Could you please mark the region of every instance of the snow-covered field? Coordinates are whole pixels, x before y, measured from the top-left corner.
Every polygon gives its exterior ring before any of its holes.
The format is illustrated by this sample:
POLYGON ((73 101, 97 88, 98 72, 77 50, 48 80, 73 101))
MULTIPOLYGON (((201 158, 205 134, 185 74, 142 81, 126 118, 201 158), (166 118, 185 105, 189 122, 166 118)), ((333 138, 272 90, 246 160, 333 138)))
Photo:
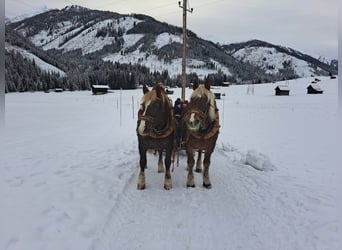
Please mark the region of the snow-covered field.
MULTIPOLYGON (((214 92, 226 93, 217 103, 220 110, 221 129, 215 152, 212 157, 211 172, 212 190, 203 189, 201 175, 196 173, 196 188, 186 188, 186 159, 183 152, 172 176, 173 188, 170 192, 163 189, 163 174, 157 174, 157 157, 149 154, 146 174, 147 188, 142 191, 136 189, 139 156, 135 129, 137 109, 143 90, 119 91, 102 96, 93 96, 90 91, 54 93, 18 93, 6 94, 6 128, 1 151, 0 186, 1 203, 0 208, 0 249, 49 250, 80 249, 86 250, 141 249, 179 249, 308 250, 338 250, 339 233, 337 203, 338 164, 340 143, 337 104, 337 80, 321 78, 322 95, 306 95, 306 88, 312 79, 290 80, 290 96, 274 96, 275 84, 254 85, 254 94, 246 94, 247 86, 232 86, 225 88, 215 88, 214 92)), ((175 89, 175 94, 170 97, 174 100, 180 95, 181 89, 175 89)), ((191 94, 191 90, 186 90, 187 97, 191 94)))

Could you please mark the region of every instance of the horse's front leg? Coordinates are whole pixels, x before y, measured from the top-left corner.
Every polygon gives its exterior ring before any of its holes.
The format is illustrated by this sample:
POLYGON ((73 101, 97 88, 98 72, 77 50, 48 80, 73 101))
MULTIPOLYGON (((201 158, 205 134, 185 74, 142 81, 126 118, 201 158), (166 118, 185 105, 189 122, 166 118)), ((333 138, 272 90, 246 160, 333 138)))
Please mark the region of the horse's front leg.
POLYGON ((187 183, 187 187, 195 187, 195 183, 194 179, 193 168, 195 162, 194 159, 194 153, 192 149, 188 147, 186 148, 187 158, 188 172, 187 183))
POLYGON ((146 167, 147 162, 146 155, 146 150, 142 149, 139 148, 140 156, 140 172, 138 177, 137 188, 137 189, 141 190, 145 189, 146 186, 145 181, 145 175, 144 171, 146 167))
POLYGON ((165 161, 165 167, 166 169, 165 174, 164 187, 167 191, 168 190, 172 188, 171 174, 170 170, 171 162, 172 150, 171 148, 166 150, 165 161))
POLYGON ((210 189, 211 187, 211 183, 209 173, 209 169, 211 161, 210 159, 211 157, 212 152, 211 151, 207 152, 206 150, 203 163, 204 167, 203 176, 203 187, 210 189))
POLYGON ((162 159, 163 151, 161 150, 159 150, 158 166, 158 173, 162 173, 164 172, 164 168, 162 159))
POLYGON ((198 150, 198 156, 196 164, 195 172, 200 173, 202 172, 202 156, 201 158, 202 154, 202 150, 198 150))

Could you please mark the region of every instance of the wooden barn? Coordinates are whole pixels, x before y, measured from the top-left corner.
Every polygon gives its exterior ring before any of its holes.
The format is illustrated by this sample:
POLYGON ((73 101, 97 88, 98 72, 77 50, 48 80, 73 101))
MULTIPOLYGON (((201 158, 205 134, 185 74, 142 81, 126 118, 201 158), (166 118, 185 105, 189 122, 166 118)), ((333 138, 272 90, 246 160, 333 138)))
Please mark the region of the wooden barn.
POLYGON ((222 82, 222 87, 228 87, 232 84, 230 82, 222 82))
POLYGON ((221 99, 221 93, 214 93, 215 97, 215 99, 221 99))
POLYGON ((99 95, 108 93, 109 87, 108 85, 92 85, 92 91, 94 95, 99 95))
POLYGON ((279 96, 282 95, 289 95, 290 89, 289 91, 289 86, 287 85, 278 85, 275 89, 275 95, 279 96))
POLYGON ((174 94, 174 91, 168 88, 165 89, 166 94, 170 95, 174 94))
POLYGON ((55 92, 63 92, 63 89, 61 88, 55 88, 55 92))
POLYGON ((322 94, 323 92, 323 91, 317 83, 314 83, 310 84, 307 88, 307 94, 322 94))

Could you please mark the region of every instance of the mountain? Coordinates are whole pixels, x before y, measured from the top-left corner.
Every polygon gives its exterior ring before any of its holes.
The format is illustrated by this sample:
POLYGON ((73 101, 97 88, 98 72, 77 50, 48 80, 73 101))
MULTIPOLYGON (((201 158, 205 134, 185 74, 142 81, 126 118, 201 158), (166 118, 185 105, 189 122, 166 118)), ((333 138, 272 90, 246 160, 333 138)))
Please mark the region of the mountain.
POLYGON ((250 63, 255 66, 263 69, 267 73, 275 75, 284 73, 285 72, 292 73, 294 77, 304 77, 320 75, 326 75, 330 73, 337 74, 337 66, 332 60, 330 64, 322 59, 320 60, 290 48, 272 44, 258 40, 252 40, 246 42, 230 44, 223 46, 226 52, 240 61, 250 63))
POLYGON ((49 11, 49 8, 45 5, 43 5, 39 7, 31 7, 31 10, 29 10, 26 12, 18 16, 10 17, 5 17, 5 21, 6 23, 10 23, 19 22, 20 21, 28 18, 39 14, 42 13, 49 11))
MULTIPOLYGON (((6 25, 6 45, 9 49, 14 45, 22 48, 23 44, 36 54, 41 54, 50 61, 59 69, 66 73, 65 79, 57 84, 70 89, 89 89, 91 84, 107 84, 112 88, 133 88, 142 83, 153 84, 157 82, 163 82, 171 86, 179 85, 180 81, 182 54, 182 29, 164 22, 160 22, 149 16, 140 14, 133 14, 127 15, 106 11, 92 10, 77 5, 73 5, 60 9, 50 10, 17 22, 13 22, 6 25), (8 34, 7 30, 13 31, 8 34)), ((336 74, 338 70, 334 67, 295 50, 255 40, 244 43, 225 45, 220 45, 200 38, 188 29, 187 40, 187 78, 189 83, 193 78, 203 79, 209 77, 212 83, 218 85, 226 81, 240 83, 252 82, 257 83, 296 78, 313 75, 321 75, 336 74)), ((8 91, 16 91, 15 88, 8 91)))

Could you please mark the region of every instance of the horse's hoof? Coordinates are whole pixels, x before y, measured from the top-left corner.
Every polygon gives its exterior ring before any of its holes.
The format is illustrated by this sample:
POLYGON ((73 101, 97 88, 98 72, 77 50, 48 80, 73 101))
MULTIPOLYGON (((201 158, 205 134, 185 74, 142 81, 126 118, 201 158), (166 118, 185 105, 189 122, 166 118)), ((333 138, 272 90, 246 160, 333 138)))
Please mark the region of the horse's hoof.
POLYGON ((145 184, 138 184, 137 187, 138 190, 142 190, 146 188, 145 184))
POLYGON ((164 173, 164 171, 165 173, 164 168, 158 168, 158 173, 164 173))
POLYGON ((208 188, 206 189, 211 189, 212 185, 210 183, 208 184, 203 183, 203 187, 208 188))
POLYGON ((164 189, 166 190, 170 190, 172 187, 172 183, 171 178, 166 178, 164 182, 164 189))
POLYGON ((202 172, 202 169, 195 169, 195 172, 200 173, 202 172))
POLYGON ((189 188, 195 188, 195 184, 187 184, 187 188, 191 187, 189 188))

